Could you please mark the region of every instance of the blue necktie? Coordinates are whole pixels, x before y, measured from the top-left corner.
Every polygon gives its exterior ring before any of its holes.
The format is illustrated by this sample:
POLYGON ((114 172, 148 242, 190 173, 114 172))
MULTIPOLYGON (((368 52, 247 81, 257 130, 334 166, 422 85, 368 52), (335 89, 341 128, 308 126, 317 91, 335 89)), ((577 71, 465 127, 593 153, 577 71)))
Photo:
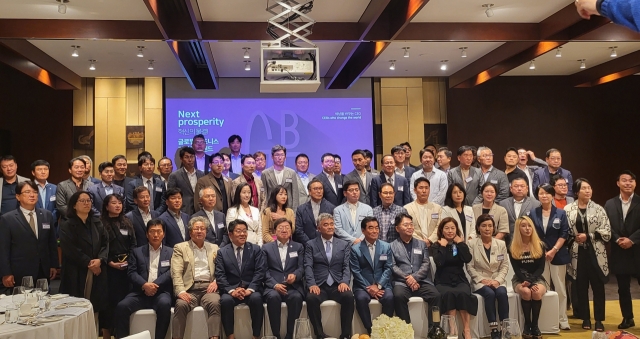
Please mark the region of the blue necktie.
MULTIPOLYGON (((327 259, 330 264, 332 256, 331 251, 331 243, 330 241, 326 241, 326 245, 325 250, 326 248, 326 253, 327 259)), ((334 281, 330 273, 330 271, 328 274, 327 281, 326 281, 329 286, 333 285, 334 281)))

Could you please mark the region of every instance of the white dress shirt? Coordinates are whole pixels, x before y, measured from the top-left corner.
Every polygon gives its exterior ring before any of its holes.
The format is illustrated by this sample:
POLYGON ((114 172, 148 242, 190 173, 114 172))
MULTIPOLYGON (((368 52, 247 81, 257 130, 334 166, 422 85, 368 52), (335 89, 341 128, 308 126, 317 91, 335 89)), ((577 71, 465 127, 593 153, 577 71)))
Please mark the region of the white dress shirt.
POLYGON ((193 191, 195 192, 195 187, 197 183, 198 178, 197 177, 197 172, 195 168, 194 167, 193 173, 189 173, 185 167, 185 173, 186 173, 191 185, 193 191))
POLYGON ((282 170, 278 170, 274 168, 274 173, 276 180, 276 181, 278 185, 282 185, 283 181, 284 169, 282 170))
POLYGON ((37 214, 35 210, 31 211, 24 209, 21 205, 20 208, 21 211, 24 215, 28 224, 30 219, 29 213, 32 213, 34 219, 35 225, 35 234, 37 239, 38 237, 38 225, 37 214))
POLYGON ((519 217, 524 199, 520 201, 516 201, 514 198, 514 205, 515 217, 516 219, 519 217))
POLYGON ((289 242, 282 243, 279 241, 277 241, 279 254, 280 256, 281 264, 283 269, 285 268, 286 256, 289 242))
POLYGON ((358 206, 356 202, 356 204, 352 204, 347 202, 350 212, 353 225, 356 225, 356 221, 357 209, 358 206))
POLYGON ((149 269, 149 274, 147 282, 153 282, 158 278, 159 259, 162 247, 161 243, 157 250, 154 250, 152 246, 150 244, 149 247, 149 256, 150 260, 149 269))
MULTIPOLYGON (((186 231, 185 226, 180 214, 177 214, 172 211, 169 210, 169 212, 175 220, 180 230, 183 241, 186 237, 186 231)), ((181 213, 180 211, 177 213, 181 213)))
POLYGON ((151 213, 151 208, 149 208, 149 213, 144 212, 142 209, 138 208, 144 222, 145 227, 152 218, 150 211, 151 213))
POLYGON ((323 171, 327 177, 329 182, 331 185, 335 193, 336 191, 337 193, 335 182, 334 174, 332 172, 331 174, 326 172, 327 171, 323 171))
POLYGON ((201 249, 192 241, 190 241, 190 246, 193 252, 195 262, 194 263, 194 281, 210 281, 211 275, 208 264, 206 246, 205 248, 204 243, 201 249))
POLYGON ((630 207, 630 204, 634 196, 634 194, 632 194, 629 198, 629 200, 625 202, 622 198, 621 194, 620 196, 620 200, 621 200, 623 216, 623 223, 626 218, 628 211, 630 207))

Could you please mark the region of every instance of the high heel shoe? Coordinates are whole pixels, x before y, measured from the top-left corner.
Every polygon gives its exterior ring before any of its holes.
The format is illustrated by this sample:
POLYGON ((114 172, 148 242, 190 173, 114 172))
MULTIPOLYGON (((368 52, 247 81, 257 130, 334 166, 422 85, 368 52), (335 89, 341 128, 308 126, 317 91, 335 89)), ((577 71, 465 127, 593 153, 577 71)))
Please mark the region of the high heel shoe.
POLYGON ((600 332, 604 332, 604 326, 601 321, 596 321, 595 324, 595 331, 600 332))

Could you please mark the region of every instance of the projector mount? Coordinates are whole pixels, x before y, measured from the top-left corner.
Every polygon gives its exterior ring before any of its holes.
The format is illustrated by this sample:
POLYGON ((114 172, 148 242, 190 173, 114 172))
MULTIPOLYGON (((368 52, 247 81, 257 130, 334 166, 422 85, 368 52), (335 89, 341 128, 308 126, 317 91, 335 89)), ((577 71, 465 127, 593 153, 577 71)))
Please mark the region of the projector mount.
POLYGON ((307 15, 313 8, 313 4, 314 0, 267 0, 267 6, 266 11, 274 15, 268 21, 267 33, 273 38, 275 42, 279 42, 282 46, 291 47, 299 47, 294 44, 295 41, 303 41, 316 48, 314 43, 307 39, 306 37, 312 34, 313 25, 316 21, 307 15), (281 30, 284 35, 280 36, 275 30, 281 30))

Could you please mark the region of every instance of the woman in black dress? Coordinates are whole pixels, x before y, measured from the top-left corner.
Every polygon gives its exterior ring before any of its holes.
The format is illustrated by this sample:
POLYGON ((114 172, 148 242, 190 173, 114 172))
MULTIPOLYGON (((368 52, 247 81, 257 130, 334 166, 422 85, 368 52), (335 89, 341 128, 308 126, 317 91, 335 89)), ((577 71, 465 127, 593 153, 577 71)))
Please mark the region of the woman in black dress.
POLYGON ((99 320, 103 335, 103 338, 111 338, 111 330, 114 328, 113 320, 116 306, 129 292, 130 286, 127 274, 127 258, 132 249, 136 247, 135 233, 132 224, 124 215, 123 200, 120 195, 110 194, 105 197, 101 213, 101 219, 107 233, 109 241, 108 266, 107 270, 108 288, 108 304, 106 309, 100 313, 99 320))
POLYGON ((472 258, 469 248, 464 241, 462 233, 459 228, 456 220, 450 217, 446 217, 440 223, 437 230, 439 240, 432 245, 431 250, 437 268, 435 274, 435 281, 436 287, 441 295, 441 311, 455 317, 456 311, 460 311, 464 328, 464 334, 463 338, 471 339, 470 324, 470 314, 476 316, 478 305, 476 297, 471 295, 471 288, 464 271, 464 265, 470 262, 472 258))

